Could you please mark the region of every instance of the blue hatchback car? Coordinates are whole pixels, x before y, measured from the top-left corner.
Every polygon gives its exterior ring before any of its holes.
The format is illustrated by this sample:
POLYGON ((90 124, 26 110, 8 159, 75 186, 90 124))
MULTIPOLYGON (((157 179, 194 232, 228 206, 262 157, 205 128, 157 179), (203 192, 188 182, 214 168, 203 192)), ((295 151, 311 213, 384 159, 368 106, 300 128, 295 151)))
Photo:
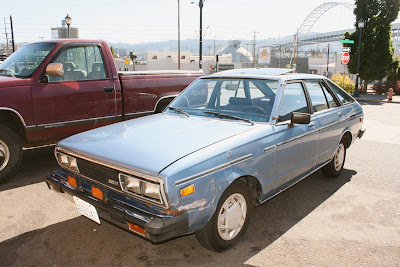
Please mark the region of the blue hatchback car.
POLYGON ((228 71, 200 78, 185 89, 162 113, 127 121, 78 134, 59 142, 54 151, 60 167, 45 179, 51 189, 72 196, 80 213, 99 223, 104 219, 156 243, 186 234, 195 233, 198 240, 204 247, 218 252, 232 247, 245 232, 249 224, 252 208, 263 203, 299 181, 320 169, 327 177, 338 177, 342 172, 347 150, 355 140, 363 135, 363 111, 361 106, 348 94, 326 77, 306 74, 266 74, 267 69, 228 71))

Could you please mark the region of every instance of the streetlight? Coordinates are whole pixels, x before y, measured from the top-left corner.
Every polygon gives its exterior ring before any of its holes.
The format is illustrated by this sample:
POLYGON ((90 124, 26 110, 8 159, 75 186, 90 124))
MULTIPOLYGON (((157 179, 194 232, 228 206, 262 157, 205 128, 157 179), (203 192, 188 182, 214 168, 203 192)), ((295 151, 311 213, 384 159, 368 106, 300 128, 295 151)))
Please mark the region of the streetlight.
POLYGON ((65 16, 65 21, 67 25, 68 29, 67 36, 68 40, 70 37, 70 29, 71 21, 72 21, 71 17, 69 17, 68 13, 66 17, 65 16))
POLYGON ((360 30, 359 41, 358 50, 357 67, 356 80, 355 89, 353 95, 354 97, 358 97, 360 96, 359 93, 358 85, 359 83, 359 75, 360 59, 360 55, 362 43, 361 41, 362 37, 362 29, 364 28, 365 24, 365 22, 363 18, 361 18, 358 22, 358 27, 360 30))
MULTIPOLYGON (((198 5, 200 9, 200 31, 199 48, 199 68, 202 69, 202 13, 203 5, 205 1, 206 0, 199 0, 199 4, 198 5)), ((196 2, 191 2, 192 4, 196 2)))

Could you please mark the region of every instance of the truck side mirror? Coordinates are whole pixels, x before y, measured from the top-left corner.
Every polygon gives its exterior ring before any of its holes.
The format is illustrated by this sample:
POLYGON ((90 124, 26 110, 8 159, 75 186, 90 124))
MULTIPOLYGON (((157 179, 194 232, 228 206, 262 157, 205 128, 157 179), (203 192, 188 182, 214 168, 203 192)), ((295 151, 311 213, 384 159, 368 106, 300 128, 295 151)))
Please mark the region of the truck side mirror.
POLYGON ((291 125, 293 126, 295 124, 309 124, 311 120, 310 118, 310 114, 306 113, 299 113, 293 112, 291 118, 291 125))
POLYGON ((46 70, 46 74, 52 77, 56 77, 63 76, 64 74, 63 64, 61 63, 51 63, 47 65, 46 70))

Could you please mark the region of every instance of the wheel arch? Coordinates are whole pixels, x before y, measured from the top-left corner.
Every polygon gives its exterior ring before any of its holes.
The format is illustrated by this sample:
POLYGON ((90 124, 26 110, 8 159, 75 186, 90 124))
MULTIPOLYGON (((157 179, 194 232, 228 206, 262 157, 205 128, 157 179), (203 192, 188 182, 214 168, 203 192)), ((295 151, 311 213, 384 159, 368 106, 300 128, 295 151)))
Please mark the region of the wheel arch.
POLYGON ((349 148, 352 143, 352 135, 350 131, 348 130, 346 130, 342 135, 341 140, 340 138, 339 142, 343 140, 344 144, 347 150, 349 148))
POLYGON ((26 125, 24 120, 20 114, 16 111, 12 109, 8 108, 4 108, 0 107, 0 125, 3 125, 18 133, 23 142, 25 141, 25 129, 26 125))

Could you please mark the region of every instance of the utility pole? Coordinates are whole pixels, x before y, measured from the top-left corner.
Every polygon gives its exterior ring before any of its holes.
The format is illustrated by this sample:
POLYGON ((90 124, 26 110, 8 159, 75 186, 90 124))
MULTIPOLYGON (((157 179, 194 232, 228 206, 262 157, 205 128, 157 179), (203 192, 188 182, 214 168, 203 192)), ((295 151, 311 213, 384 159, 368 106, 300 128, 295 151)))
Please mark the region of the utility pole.
POLYGON ((12 43, 13 52, 15 52, 15 47, 14 36, 13 27, 12 16, 10 16, 10 23, 11 29, 12 43))
POLYGON ((6 43, 6 53, 8 56, 9 52, 9 47, 8 36, 6 24, 6 20, 4 16, 4 25, 5 29, 6 43))
POLYGON ((253 67, 256 68, 256 33, 259 33, 255 31, 253 31, 253 44, 252 42, 253 48, 253 67))
POLYGON ((180 0, 178 0, 178 70, 182 69, 181 68, 181 64, 180 47, 180 0))
POLYGON ((328 43, 327 52, 327 67, 326 71, 327 73, 326 77, 329 78, 328 76, 329 76, 328 72, 329 74, 329 62, 330 50, 330 46, 328 43))

